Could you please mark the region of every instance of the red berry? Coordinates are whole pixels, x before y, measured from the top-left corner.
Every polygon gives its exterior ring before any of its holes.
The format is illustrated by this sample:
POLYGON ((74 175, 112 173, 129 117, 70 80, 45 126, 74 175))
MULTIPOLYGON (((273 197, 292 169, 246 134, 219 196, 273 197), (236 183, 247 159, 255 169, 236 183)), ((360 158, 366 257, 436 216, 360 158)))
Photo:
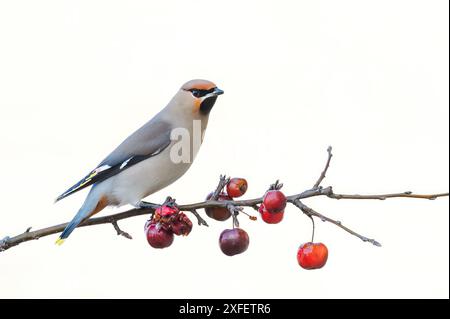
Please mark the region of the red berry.
POLYGON ((171 224, 171 229, 174 234, 178 236, 180 235, 187 236, 191 232, 193 225, 190 219, 183 213, 179 213, 179 214, 176 218, 171 224))
POLYGON ((230 197, 235 198, 243 196, 247 190, 248 186, 248 184, 246 180, 242 178, 234 178, 230 180, 230 181, 227 185, 227 193, 230 197))
POLYGON ((266 209, 267 210, 272 213, 282 212, 285 208, 286 206, 287 200, 285 196, 281 191, 277 190, 270 190, 266 192, 266 193, 263 200, 263 203, 266 209))
POLYGON ((326 264, 328 256, 328 249, 324 244, 320 243, 313 243, 309 242, 300 246, 297 255, 297 259, 299 264, 302 268, 310 270, 322 268, 326 264))
POLYGON ((242 253, 246 251, 249 245, 249 237, 247 233, 243 230, 239 228, 232 229, 228 229, 223 231, 220 236, 219 240, 219 244, 222 251, 226 256, 231 256, 242 253))
POLYGON ((178 213, 179 211, 178 207, 174 206, 166 205, 161 205, 163 206, 159 206, 155 211, 155 215, 162 217, 170 216, 178 213))
POLYGON ((263 220, 264 221, 269 224, 276 224, 282 221, 282 220, 284 216, 284 211, 273 213, 270 212, 266 209, 264 204, 261 204, 259 211, 263 220))
POLYGON ((161 227, 161 224, 157 223, 151 223, 146 232, 146 235, 148 243, 154 248, 164 248, 168 247, 173 243, 174 237, 173 233, 161 227))
MULTIPOLYGON (((219 207, 213 207, 209 208, 205 208, 206 215, 213 219, 220 221, 224 221, 230 218, 231 214, 227 208, 219 207)), ((218 201, 233 200, 227 194, 223 193, 221 193, 220 195, 219 193, 218 201)), ((212 198, 213 193, 210 193, 207 197, 206 199, 208 200, 212 198)))

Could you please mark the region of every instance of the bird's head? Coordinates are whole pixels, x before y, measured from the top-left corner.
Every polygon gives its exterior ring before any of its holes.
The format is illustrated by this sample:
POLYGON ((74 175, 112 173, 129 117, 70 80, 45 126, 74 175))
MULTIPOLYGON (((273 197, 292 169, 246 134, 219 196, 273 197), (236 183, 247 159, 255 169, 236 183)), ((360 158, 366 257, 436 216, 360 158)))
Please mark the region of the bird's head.
POLYGON ((177 95, 177 101, 182 102, 183 106, 187 107, 194 115, 203 116, 208 116, 216 101, 218 96, 224 93, 224 92, 216 86, 213 82, 205 80, 197 79, 186 82, 180 89, 177 95))

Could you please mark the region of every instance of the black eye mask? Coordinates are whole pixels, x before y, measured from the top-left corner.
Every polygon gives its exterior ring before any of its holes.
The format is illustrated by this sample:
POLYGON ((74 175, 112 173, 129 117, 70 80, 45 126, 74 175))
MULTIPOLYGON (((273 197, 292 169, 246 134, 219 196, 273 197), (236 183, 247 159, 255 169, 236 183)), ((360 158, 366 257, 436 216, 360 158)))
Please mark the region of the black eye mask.
POLYGON ((194 97, 199 98, 204 96, 210 93, 213 93, 215 89, 216 88, 212 88, 208 90, 196 89, 191 89, 189 90, 192 94, 194 97))

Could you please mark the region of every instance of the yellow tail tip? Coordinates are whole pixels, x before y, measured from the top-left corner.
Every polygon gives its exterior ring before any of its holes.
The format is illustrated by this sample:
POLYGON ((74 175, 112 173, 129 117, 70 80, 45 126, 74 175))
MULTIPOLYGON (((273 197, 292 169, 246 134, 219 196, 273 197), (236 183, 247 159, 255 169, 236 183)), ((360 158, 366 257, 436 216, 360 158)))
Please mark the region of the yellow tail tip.
POLYGON ((59 239, 54 243, 57 245, 61 246, 64 242, 65 240, 61 238, 57 238, 59 239))

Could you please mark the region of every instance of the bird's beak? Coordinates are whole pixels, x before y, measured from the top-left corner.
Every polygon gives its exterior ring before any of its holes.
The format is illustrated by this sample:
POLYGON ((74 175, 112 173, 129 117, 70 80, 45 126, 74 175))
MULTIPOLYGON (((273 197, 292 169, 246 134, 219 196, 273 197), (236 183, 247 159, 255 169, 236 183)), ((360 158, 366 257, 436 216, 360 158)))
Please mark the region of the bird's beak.
POLYGON ((200 112, 204 115, 208 115, 211 110, 213 107, 219 95, 224 94, 224 91, 216 87, 214 87, 214 89, 200 99, 200 104, 196 107, 198 107, 200 112))
POLYGON ((213 92, 213 94, 217 96, 225 93, 224 92, 224 91, 216 87, 213 92))

